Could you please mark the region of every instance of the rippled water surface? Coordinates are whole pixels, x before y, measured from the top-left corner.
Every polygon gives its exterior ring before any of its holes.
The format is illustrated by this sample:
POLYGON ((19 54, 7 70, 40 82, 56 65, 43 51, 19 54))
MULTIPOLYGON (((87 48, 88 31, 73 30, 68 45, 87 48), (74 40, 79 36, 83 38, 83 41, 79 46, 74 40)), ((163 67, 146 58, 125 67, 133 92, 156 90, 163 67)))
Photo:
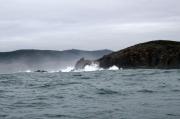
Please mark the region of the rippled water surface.
POLYGON ((140 70, 105 71, 89 72, 54 73, 27 73, 5 74, 0 74, 0 119, 180 119, 180 70, 146 70, 142 69, 140 70))

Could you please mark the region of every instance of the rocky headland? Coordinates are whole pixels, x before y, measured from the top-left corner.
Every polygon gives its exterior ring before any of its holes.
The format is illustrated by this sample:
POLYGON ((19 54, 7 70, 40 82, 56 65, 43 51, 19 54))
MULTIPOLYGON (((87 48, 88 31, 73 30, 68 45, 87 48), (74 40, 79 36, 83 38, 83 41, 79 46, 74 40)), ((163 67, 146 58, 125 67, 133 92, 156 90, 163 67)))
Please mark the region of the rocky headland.
POLYGON ((180 42, 174 41, 162 40, 158 40, 156 41, 152 41, 144 43, 141 43, 124 49, 116 52, 114 52, 108 55, 106 55, 96 61, 99 62, 99 66, 103 68, 108 68, 114 65, 115 65, 120 68, 149 68, 168 69, 175 69, 180 68, 180 42))

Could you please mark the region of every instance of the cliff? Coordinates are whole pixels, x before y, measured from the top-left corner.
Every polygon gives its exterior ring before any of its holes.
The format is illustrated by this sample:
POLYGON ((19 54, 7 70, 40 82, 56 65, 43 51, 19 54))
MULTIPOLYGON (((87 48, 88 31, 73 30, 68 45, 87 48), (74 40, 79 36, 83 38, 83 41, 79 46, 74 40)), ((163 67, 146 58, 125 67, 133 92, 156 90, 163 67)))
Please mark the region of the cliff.
POLYGON ((114 65, 118 66, 120 68, 163 68, 180 68, 180 42, 163 40, 159 40, 155 41, 152 41, 135 45, 116 52, 114 52, 108 55, 106 55, 96 61, 100 62, 99 63, 100 67, 104 68, 108 68, 114 65))

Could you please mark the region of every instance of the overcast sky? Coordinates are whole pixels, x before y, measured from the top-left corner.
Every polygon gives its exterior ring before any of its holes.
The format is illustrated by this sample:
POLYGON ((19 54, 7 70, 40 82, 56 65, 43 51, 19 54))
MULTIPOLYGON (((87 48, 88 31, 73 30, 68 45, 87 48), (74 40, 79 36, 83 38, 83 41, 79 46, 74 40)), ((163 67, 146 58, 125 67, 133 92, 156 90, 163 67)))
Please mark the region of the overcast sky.
POLYGON ((9 51, 19 49, 50 49, 54 50, 75 49, 91 50, 102 49, 107 49, 118 50, 137 43, 151 40, 162 39, 180 40, 180 0, 0 0, 0 51, 9 51))

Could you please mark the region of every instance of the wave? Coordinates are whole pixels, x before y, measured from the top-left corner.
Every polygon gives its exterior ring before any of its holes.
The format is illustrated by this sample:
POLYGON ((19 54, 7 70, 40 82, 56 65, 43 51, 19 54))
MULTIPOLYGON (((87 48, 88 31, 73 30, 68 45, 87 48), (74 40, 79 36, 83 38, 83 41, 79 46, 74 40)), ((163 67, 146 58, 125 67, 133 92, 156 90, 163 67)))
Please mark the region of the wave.
POLYGON ((108 89, 100 88, 102 89, 97 89, 97 94, 105 95, 110 94, 119 94, 117 93, 119 92, 108 89))
POLYGON ((119 69, 116 65, 115 67, 115 65, 107 69, 106 69, 99 67, 99 65, 95 63, 90 64, 92 65, 87 65, 82 69, 75 69, 74 67, 70 66, 64 69, 60 70, 62 72, 85 72, 98 71, 107 70, 111 70, 115 71, 118 70, 122 70, 122 68, 119 69))
POLYGON ((59 71, 64 72, 70 72, 74 70, 74 67, 73 66, 69 66, 66 68, 59 71))
POLYGON ((152 93, 157 92, 152 90, 146 89, 142 89, 136 92, 147 93, 152 93))
MULTIPOLYGON (((111 67, 107 70, 119 70, 119 68, 118 67, 114 65, 114 66, 111 67)), ((122 69, 122 68, 121 67, 121 69, 122 69)))
POLYGON ((24 71, 21 70, 17 72, 13 72, 16 73, 29 73, 34 72, 32 70, 28 69, 24 71))
POLYGON ((75 70, 75 72, 83 72, 96 71, 100 71, 105 69, 98 67, 100 66, 94 63, 90 64, 92 65, 87 65, 82 69, 75 70))
MULTIPOLYGON (((69 66, 63 69, 58 70, 54 70, 46 71, 46 72, 50 73, 63 72, 90 72, 95 71, 110 70, 111 71, 122 70, 122 68, 119 68, 116 66, 115 65, 107 69, 106 69, 99 67, 99 65, 95 63, 90 64, 92 65, 87 65, 82 69, 75 69, 75 67, 73 66, 69 66)), ((30 73, 39 71, 40 73, 43 73, 41 72, 40 71, 44 71, 45 70, 40 70, 34 71, 30 70, 26 70, 24 71, 18 71, 21 72, 30 73)))

